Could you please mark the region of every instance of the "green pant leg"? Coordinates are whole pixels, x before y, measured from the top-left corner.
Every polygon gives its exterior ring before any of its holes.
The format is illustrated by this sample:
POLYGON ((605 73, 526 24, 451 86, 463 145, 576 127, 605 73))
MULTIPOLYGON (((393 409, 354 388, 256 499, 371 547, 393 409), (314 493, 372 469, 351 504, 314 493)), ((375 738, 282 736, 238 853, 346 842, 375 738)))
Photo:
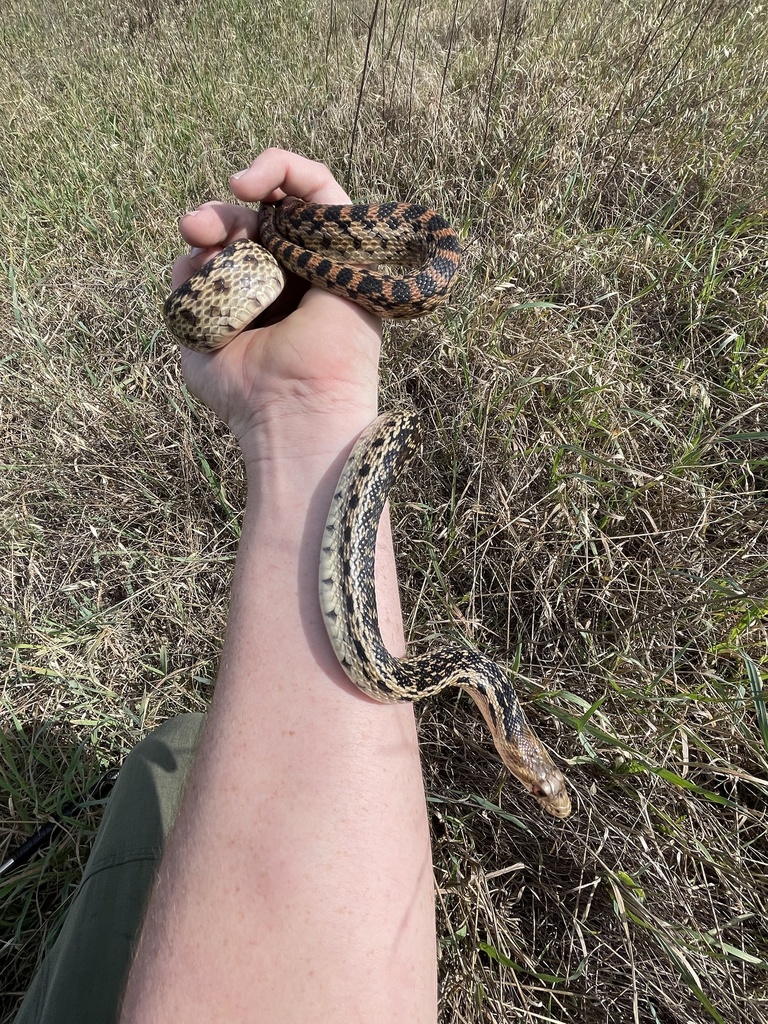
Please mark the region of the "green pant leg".
POLYGON ((183 787, 194 757, 203 718, 201 714, 187 714, 167 721, 135 747, 126 759, 110 797, 81 881, 63 926, 24 999, 14 1024, 115 1024, 128 969, 159 859, 176 815, 183 787))

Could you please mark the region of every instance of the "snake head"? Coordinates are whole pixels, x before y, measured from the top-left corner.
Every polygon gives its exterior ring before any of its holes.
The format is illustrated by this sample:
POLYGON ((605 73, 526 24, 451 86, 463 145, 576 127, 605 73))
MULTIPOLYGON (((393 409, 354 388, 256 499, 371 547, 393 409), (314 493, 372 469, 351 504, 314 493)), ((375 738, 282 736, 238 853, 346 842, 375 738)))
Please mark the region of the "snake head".
POLYGON ((542 743, 531 728, 521 708, 513 687, 499 666, 485 658, 479 658, 483 672, 476 671, 470 682, 460 683, 470 694, 480 709, 491 731, 497 751, 506 767, 535 799, 543 810, 554 817, 561 819, 568 817, 571 812, 571 804, 563 773, 556 767, 542 743))
POLYGON ((530 791, 544 811, 557 818, 564 819, 570 815, 572 808, 571 801, 565 785, 565 779, 561 772, 553 767, 546 778, 542 778, 530 786, 530 791))

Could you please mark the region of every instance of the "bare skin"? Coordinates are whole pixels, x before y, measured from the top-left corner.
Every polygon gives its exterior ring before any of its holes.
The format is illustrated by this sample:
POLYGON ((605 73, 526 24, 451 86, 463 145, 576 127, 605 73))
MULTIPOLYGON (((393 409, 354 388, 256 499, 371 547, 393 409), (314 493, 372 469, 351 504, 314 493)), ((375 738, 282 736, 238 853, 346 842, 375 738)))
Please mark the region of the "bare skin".
MULTIPOLYGON (((376 416, 380 324, 352 304, 312 289, 283 320, 244 334, 215 356, 181 353, 187 385, 225 420, 239 439, 247 469, 248 499, 233 585, 228 628, 215 695, 197 758, 161 868, 127 986, 120 1024, 219 1022, 364 1024, 389 1020, 431 1024, 436 1020, 436 971, 432 863, 412 706, 378 705, 359 693, 339 670, 326 635, 317 598, 318 553, 324 521, 338 473, 356 436, 376 416)), ((321 203, 349 201, 326 167, 282 150, 267 150, 230 183, 236 198, 251 202, 290 194, 321 203)), ((213 252, 235 238, 256 233, 255 211, 223 204, 207 204, 181 220, 181 236, 201 253, 176 261, 174 283, 180 283, 213 252)), ((384 639, 395 655, 405 647, 389 529, 381 528, 377 556, 377 592, 384 639)))

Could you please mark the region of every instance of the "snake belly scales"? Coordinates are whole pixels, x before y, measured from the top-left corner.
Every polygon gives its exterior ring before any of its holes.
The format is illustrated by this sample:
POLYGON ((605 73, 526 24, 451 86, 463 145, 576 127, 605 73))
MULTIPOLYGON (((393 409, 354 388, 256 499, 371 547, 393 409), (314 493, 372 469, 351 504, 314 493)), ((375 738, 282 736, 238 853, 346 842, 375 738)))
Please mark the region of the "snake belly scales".
MULTIPOLYGON (((284 268, 314 285, 353 301, 374 314, 391 319, 409 319, 428 314, 445 301, 460 262, 460 246, 455 232, 438 213, 425 207, 401 203, 344 206, 311 204, 289 197, 278 203, 262 206, 259 232, 261 245, 243 238, 223 249, 165 301, 164 316, 169 329, 184 346, 209 353, 226 345, 278 297, 285 283, 284 268), (370 269, 375 262, 394 263, 409 268, 401 277, 370 269)), ((563 776, 527 722, 507 672, 479 652, 454 643, 400 659, 390 656, 381 639, 375 595, 374 557, 377 528, 390 489, 420 443, 419 421, 414 413, 393 412, 380 416, 359 437, 342 471, 325 525, 319 571, 319 599, 329 638, 344 672, 365 693, 380 702, 417 701, 452 685, 467 690, 481 710, 503 763, 549 814, 564 819, 572 807, 563 776)))

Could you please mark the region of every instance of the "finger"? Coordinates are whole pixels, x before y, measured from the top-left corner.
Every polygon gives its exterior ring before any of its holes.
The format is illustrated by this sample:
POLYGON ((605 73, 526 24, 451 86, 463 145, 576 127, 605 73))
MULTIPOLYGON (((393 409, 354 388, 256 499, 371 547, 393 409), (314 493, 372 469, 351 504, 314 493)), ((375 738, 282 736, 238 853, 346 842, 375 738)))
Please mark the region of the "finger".
POLYGON ((214 247, 222 247, 237 238, 256 236, 258 217, 257 211, 240 206, 218 202, 209 202, 186 214, 180 219, 179 230, 186 243, 195 248, 206 249, 214 247))
POLYGON ((230 184, 233 192, 240 200, 252 202, 263 200, 274 201, 288 195, 296 196, 308 202, 331 203, 349 203, 350 199, 325 165, 294 153, 274 148, 262 152, 247 169, 231 177, 230 184))

